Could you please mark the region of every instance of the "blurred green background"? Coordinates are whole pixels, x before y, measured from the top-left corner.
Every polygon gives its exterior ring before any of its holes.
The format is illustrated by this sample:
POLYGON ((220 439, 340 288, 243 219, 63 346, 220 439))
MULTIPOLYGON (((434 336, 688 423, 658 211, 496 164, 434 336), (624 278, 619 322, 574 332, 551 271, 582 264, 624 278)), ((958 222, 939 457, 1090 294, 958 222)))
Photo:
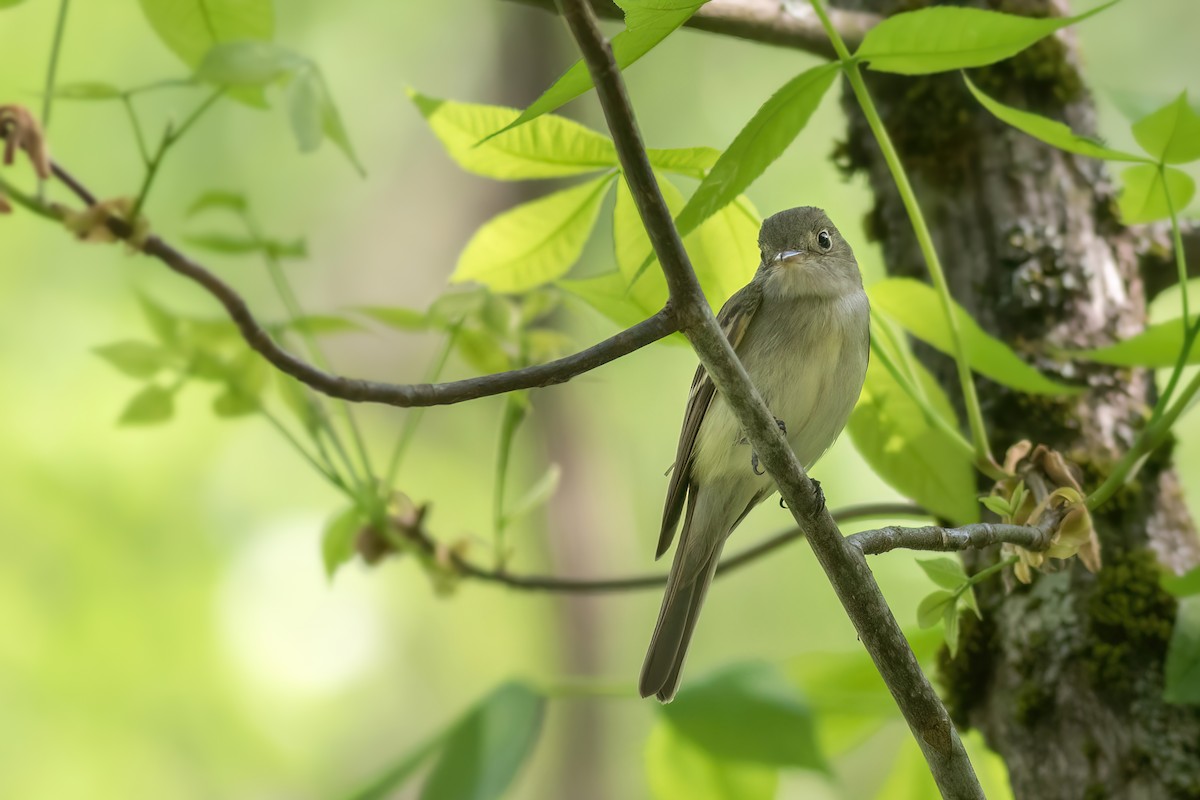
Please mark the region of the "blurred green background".
MULTIPOLYGON (((459 714, 472 700, 513 675, 539 682, 586 676, 629 686, 628 697, 552 701, 546 731, 511 797, 633 798, 650 796, 642 761, 655 705, 633 699, 634 681, 659 602, 658 592, 572 598, 520 593, 466 581, 450 598, 435 597, 427 577, 411 563, 395 560, 370 571, 357 562, 327 582, 318 550, 321 527, 342 502, 260 419, 227 423, 213 417, 207 388, 188 388, 173 423, 149 428, 118 428, 114 422, 135 386, 89 352, 97 344, 145 336, 137 290, 182 313, 216 314, 210 298, 155 263, 112 246, 80 245, 54 226, 20 212, 0 220, 0 675, 0 797, 321 798, 340 796, 369 779, 459 714)), ((441 292, 465 239, 489 216, 531 195, 528 187, 494 183, 460 172, 403 94, 409 86, 441 98, 526 105, 574 59, 564 28, 548 15, 506 2, 277 2, 279 41, 320 62, 369 177, 361 180, 330 144, 312 157, 297 153, 283 113, 221 103, 170 158, 147 208, 154 228, 171 238, 205 226, 183 219, 189 203, 206 189, 246 192, 266 229, 281 238, 305 236, 312 257, 288 268, 309 311, 382 303, 423 308, 441 292)), ((685 348, 655 346, 563 386, 536 392, 535 413, 518 438, 518 481, 532 480, 548 460, 563 465, 565 480, 550 507, 512 529, 516 571, 602 577, 648 569, 693 357, 685 348)), ((812 61, 794 53, 684 30, 631 70, 627 76, 644 133, 651 146, 725 145, 773 89, 812 61)), ((857 652, 854 633, 805 545, 797 545, 717 583, 689 659, 689 677, 735 660, 812 661, 829 652, 857 652)), ((1200 85, 1193 40, 1200 9, 1186 0, 1144 0, 1120 5, 1077 31, 1101 105, 1101 131, 1117 147, 1129 142, 1127 125, 1106 91, 1164 97, 1200 85)), ((444 539, 486 537, 490 524, 492 471, 501 399, 430 410, 401 473, 404 491, 433 505, 430 527, 444 539)), ((829 159, 844 122, 832 95, 800 139, 749 193, 762 214, 801 204, 821 204, 855 245, 868 283, 882 276, 881 259, 860 228, 870 200, 861 180, 844 181, 829 159)), ((134 0, 72 3, 59 75, 61 81, 102 80, 126 87, 187 73, 151 32, 134 0)), ((104 197, 135 194, 142 170, 119 105, 59 101, 48 130, 53 154, 104 197)), ((38 106, 57 2, 32 0, 0 14, 0 101, 38 106)), ((434 337, 371 331, 329 340, 334 363, 346 375, 418 380, 439 343, 434 337)), ((893 723, 840 763, 835 779, 788 774, 781 798, 869 797, 887 780, 905 730, 893 723)), ((816 468, 832 507, 895 497, 841 440, 816 468)), ((915 628, 915 605, 929 584, 904 554, 871 562, 903 626, 915 628)), ((205 257, 267 317, 282 313, 254 259, 205 257)), ((378 459, 387 453, 406 412, 368 407, 360 413, 378 459)), ((187 113, 194 96, 166 91, 140 101, 150 132, 187 113)), ((771 502, 753 513, 735 537, 744 544, 788 526, 790 516, 771 502)), ((611 323, 573 303, 564 319, 579 344, 610 334, 611 323)), ((607 270, 612 260, 603 217, 580 271, 607 270)), ((1200 466, 1193 423, 1177 451, 1189 491, 1200 466)), ((593 98, 583 98, 567 113, 602 128, 593 98)), ((448 378, 471 374, 452 360, 448 378)))

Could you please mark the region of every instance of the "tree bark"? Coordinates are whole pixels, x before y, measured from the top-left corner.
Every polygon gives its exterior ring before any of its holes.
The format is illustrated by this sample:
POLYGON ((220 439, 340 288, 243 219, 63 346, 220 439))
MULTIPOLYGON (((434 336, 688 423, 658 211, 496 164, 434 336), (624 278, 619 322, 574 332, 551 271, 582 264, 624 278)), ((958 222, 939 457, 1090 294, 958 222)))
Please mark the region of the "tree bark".
MULTIPOLYGON (((969 96, 958 74, 916 78, 867 73, 868 84, 909 173, 946 268, 953 295, 981 325, 1053 377, 1087 389, 1079 396, 1028 396, 978 378, 978 387, 995 453, 1024 438, 1058 449, 1082 468, 1084 489, 1095 488, 1117 457, 1128 448, 1155 395, 1148 372, 1056 360, 1052 349, 1094 347, 1136 334, 1146 323, 1146 293, 1135 238, 1115 218, 1115 188, 1105 164, 1061 153, 998 123, 969 96)), ((1179 573, 1200 561, 1200 545, 1166 447, 1143 468, 1138 479, 1094 515, 1105 561, 1101 572, 1091 576, 1076 560, 1059 573, 1036 575, 1033 584, 1008 591, 996 581, 980 588, 983 622, 965 624, 958 658, 942 653, 940 674, 952 716, 961 727, 977 727, 1008 764, 1015 797, 1042 800, 1200 797, 1200 710, 1163 703, 1163 666, 1177 604, 1158 587, 1159 564, 1179 573)), ((996 67, 970 72, 973 80, 1005 102, 1062 120, 1084 133, 1094 129, 1094 106, 1082 82, 1071 40, 1059 35, 996 67)), ((851 94, 845 92, 849 137, 839 155, 848 171, 866 172, 877 199, 866 227, 882 244, 890 274, 928 279, 925 267, 893 181, 851 94)), ((1064 12, 1063 4, 1039 0, 999 0, 971 4, 1033 15, 1064 12)), ((930 4, 922 0, 844 0, 843 7, 888 14, 930 4)), ((927 349, 918 351, 953 398, 960 395, 952 363, 927 349)), ((967 556, 973 571, 996 561, 996 552, 967 556)))

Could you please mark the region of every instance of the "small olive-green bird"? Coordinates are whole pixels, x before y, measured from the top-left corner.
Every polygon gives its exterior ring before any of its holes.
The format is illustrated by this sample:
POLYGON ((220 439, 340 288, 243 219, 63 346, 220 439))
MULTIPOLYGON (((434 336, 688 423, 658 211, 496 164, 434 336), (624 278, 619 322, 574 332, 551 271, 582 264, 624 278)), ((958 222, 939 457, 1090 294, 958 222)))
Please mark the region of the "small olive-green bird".
MULTIPOLYGON (((759 238, 761 261, 753 280, 728 300, 716 318, 802 464, 809 469, 841 432, 861 392, 869 355, 869 306, 853 250, 821 209, 802 207, 777 213, 763 222, 759 238)), ((691 636, 727 537, 756 505, 777 491, 773 480, 763 472, 735 417, 701 365, 692 383, 673 469, 670 476, 656 558, 669 549, 681 516, 682 530, 658 619, 640 676, 641 696, 655 695, 664 703, 674 698, 691 636)))

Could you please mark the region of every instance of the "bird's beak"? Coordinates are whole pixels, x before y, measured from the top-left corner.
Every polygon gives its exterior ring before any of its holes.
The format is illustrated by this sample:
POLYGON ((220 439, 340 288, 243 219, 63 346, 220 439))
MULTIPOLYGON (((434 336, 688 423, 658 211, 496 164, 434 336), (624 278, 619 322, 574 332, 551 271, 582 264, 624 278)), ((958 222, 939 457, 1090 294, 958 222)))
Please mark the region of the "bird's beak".
POLYGON ((780 263, 789 261, 798 256, 802 255, 803 251, 781 251, 775 258, 775 263, 780 263))

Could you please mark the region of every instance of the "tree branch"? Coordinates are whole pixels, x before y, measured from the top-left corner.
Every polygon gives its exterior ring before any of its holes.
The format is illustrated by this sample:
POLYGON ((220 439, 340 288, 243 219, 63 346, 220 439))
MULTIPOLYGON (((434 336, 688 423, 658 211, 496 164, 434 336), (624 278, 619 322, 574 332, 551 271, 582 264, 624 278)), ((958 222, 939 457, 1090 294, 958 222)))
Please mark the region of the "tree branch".
MULTIPOLYGON (((795 49, 829 59, 836 55, 811 6, 802 6, 793 12, 785 11, 782 0, 709 0, 684 25, 691 28, 767 44, 795 49)), ((880 17, 870 13, 834 10, 833 21, 851 48, 857 47, 868 29, 878 22, 880 17)), ((611 0, 590 0, 593 9, 599 17, 622 19, 621 9, 611 0)), ((556 12, 555 0, 509 0, 520 4, 556 12)))
POLYGON ((804 530, 816 556, 922 750, 944 798, 983 800, 984 796, 961 741, 945 709, 923 672, 872 576, 862 552, 845 541, 827 510, 711 313, 654 178, 619 71, 587 0, 561 0, 563 13, 588 66, 626 178, 666 279, 679 321, 712 380, 733 412, 763 465, 774 480, 799 526, 804 530))
MULTIPOLYGON (((482 568, 450 549, 447 553, 448 560, 459 575, 520 590, 571 593, 611 593, 659 588, 666 584, 666 574, 651 574, 611 578, 570 578, 540 575, 516 575, 502 570, 482 568)), ((721 576, 760 559, 805 536, 800 528, 793 528, 770 537, 722 560, 717 569, 716 576, 721 576)), ((877 503, 849 507, 833 511, 832 516, 839 522, 868 518, 909 516, 914 517, 930 517, 930 513, 920 506, 906 503, 877 503)), ((436 555, 442 547, 423 527, 424 514, 419 511, 409 520, 394 519, 393 523, 405 540, 413 542, 427 555, 436 555)), ((371 564, 396 550, 394 546, 371 529, 365 529, 359 536, 359 551, 371 564)), ((883 530, 907 530, 901 528, 883 530)))
MULTIPOLYGON (((139 244, 132 241, 134 229, 126 220, 110 215, 105 222, 113 235, 129 243, 205 289, 223 306, 249 346, 277 368, 327 396, 355 402, 370 402, 402 407, 447 405, 523 389, 536 388, 559 384, 634 352, 679 330, 678 322, 670 304, 646 320, 582 351, 547 363, 478 377, 437 384, 396 384, 337 376, 318 368, 280 347, 257 320, 242 297, 228 283, 157 236, 151 235, 139 244)), ((97 206, 96 196, 59 164, 51 162, 52 174, 90 207, 97 206)), ((62 220, 66 211, 60 206, 46 204, 10 189, 15 199, 38 214, 62 220)), ((5 138, 7 131, 0 129, 0 138, 5 138)), ((8 186, 0 179, 0 189, 8 186)))
POLYGON ((980 523, 957 528, 947 528, 935 526, 916 528, 905 528, 893 526, 861 532, 847 537, 848 541, 866 555, 876 555, 899 549, 938 551, 957 551, 983 548, 1002 543, 1012 544, 1034 551, 1045 550, 1050 544, 1053 534, 1053 526, 1027 526, 1007 524, 980 523))

